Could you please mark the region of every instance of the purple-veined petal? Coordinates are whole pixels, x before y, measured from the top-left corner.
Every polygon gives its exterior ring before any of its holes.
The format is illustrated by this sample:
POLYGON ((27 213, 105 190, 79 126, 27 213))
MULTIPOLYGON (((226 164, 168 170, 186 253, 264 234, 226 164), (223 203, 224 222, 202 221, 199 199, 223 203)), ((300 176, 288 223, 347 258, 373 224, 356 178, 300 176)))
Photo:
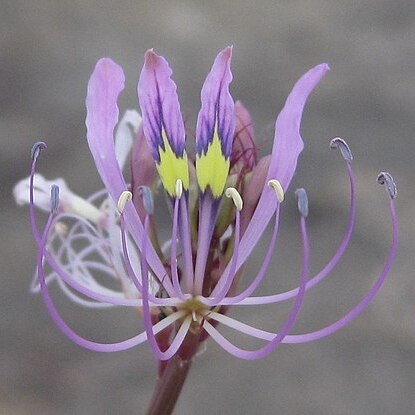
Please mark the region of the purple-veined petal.
POLYGON ((181 180, 184 190, 189 189, 189 179, 187 155, 185 149, 185 132, 175 85, 171 78, 172 72, 166 60, 150 50, 146 52, 144 65, 140 75, 138 86, 138 97, 142 112, 144 133, 150 146, 152 154, 164 188, 170 196, 175 196, 175 188, 177 180, 181 180))
POLYGON ((216 126, 221 143, 223 155, 228 159, 231 154, 233 137, 235 129, 235 122, 234 103, 229 91, 229 86, 232 80, 232 75, 230 67, 232 48, 228 47, 220 52, 216 58, 211 70, 206 79, 202 88, 201 97, 202 106, 198 116, 196 131, 196 137, 197 153, 200 155, 206 152, 213 138, 216 126))
POLYGON ((176 156, 183 157, 185 146, 185 131, 176 90, 176 86, 171 77, 172 71, 167 62, 163 57, 159 56, 151 50, 148 50, 145 55, 145 62, 139 78, 138 87, 138 96, 143 118, 144 133, 148 140, 150 145, 153 157, 158 162, 160 162, 160 148, 165 150, 165 144, 163 141, 163 131, 166 133, 168 142, 176 156))
POLYGON ((204 83, 201 94, 202 105, 198 116, 196 130, 196 149, 197 153, 196 164, 197 179, 201 192, 204 193, 208 187, 216 200, 221 197, 228 177, 235 125, 234 103, 229 91, 229 85, 232 79, 230 67, 232 48, 228 47, 219 53, 204 83))

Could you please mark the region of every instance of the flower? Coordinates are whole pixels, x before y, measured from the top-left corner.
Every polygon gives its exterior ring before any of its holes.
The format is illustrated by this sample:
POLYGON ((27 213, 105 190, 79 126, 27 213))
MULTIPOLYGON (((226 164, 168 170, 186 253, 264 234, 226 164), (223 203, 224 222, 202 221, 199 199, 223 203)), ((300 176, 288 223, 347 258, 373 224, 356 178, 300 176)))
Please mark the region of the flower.
MULTIPOLYGON (((38 245, 37 276, 44 301, 57 326, 74 342, 89 349, 108 352, 126 349, 147 341, 158 360, 167 360, 175 356, 187 361, 195 354, 200 344, 210 337, 231 354, 244 359, 261 359, 283 343, 303 343, 327 336, 350 322, 371 302, 387 277, 397 250, 397 222, 394 204, 396 187, 390 174, 383 172, 378 177, 379 183, 384 184, 389 195, 392 224, 392 243, 388 257, 375 284, 354 308, 333 324, 310 333, 291 334, 306 292, 329 275, 344 253, 349 242, 355 219, 355 181, 352 168, 352 154, 345 140, 334 138, 330 147, 339 149, 344 160, 350 183, 350 208, 347 228, 337 251, 319 273, 309 279, 309 247, 307 233, 308 200, 304 188, 296 191, 300 216, 300 230, 303 249, 302 268, 298 287, 287 292, 265 296, 252 296, 267 272, 277 239, 280 210, 294 173, 303 144, 299 131, 302 112, 309 95, 329 69, 326 64, 317 65, 302 76, 295 85, 276 121, 272 154, 258 160, 250 114, 240 102, 235 103, 229 91, 232 75, 230 68, 232 48, 227 47, 218 54, 202 88, 200 111, 197 118, 195 158, 186 153, 186 134, 171 70, 166 60, 151 50, 147 51, 138 84, 138 97, 143 119, 134 123, 136 142, 131 155, 131 186, 124 179, 122 170, 130 145, 126 145, 121 152, 118 136, 114 145, 114 129, 118 122, 117 98, 124 86, 124 75, 121 68, 109 58, 99 60, 88 83, 86 124, 88 144, 105 187, 105 192, 84 201, 73 194, 61 180, 52 185, 50 203, 44 197, 49 183, 35 174, 37 158, 46 145, 38 143, 33 147, 31 177, 16 187, 16 198, 22 200, 22 188, 29 189, 29 202, 34 236, 38 245), (82 338, 67 325, 56 309, 49 294, 44 268, 45 261, 52 269, 52 277, 93 300, 93 304, 136 306, 142 311, 146 331, 122 342, 103 344, 82 338), (294 299, 291 311, 278 333, 268 332, 248 325, 226 315, 229 306, 269 304, 294 299), (273 227, 270 243, 258 272, 243 291, 238 291, 238 282, 242 276, 245 263, 272 219, 273 227), (164 247, 160 246, 153 201, 160 186, 165 194, 172 219, 170 239, 164 247), (265 340, 266 344, 257 350, 243 350, 227 340, 217 328, 219 323, 250 336, 265 340), (103 271, 120 283, 120 292, 109 291, 95 281, 93 268, 103 271), (38 231, 34 208, 35 204, 44 209, 50 205, 50 214, 42 232, 38 231), (79 251, 71 246, 78 233, 86 246, 79 251), (75 220, 71 231, 62 230, 62 219, 75 220), (88 258, 88 249, 100 258, 91 263, 88 258), (105 199, 104 207, 93 204, 100 195, 105 199), (59 239, 60 249, 54 247, 55 238, 59 239)), ((129 135, 122 120, 117 131, 123 131, 121 141, 129 135)))

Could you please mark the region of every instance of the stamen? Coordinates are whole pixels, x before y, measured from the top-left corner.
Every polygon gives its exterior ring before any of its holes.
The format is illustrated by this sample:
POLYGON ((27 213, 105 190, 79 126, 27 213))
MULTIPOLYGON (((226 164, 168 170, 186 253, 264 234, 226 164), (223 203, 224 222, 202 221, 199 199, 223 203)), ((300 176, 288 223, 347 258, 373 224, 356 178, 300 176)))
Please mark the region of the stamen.
MULTIPOLYGON (((120 223, 121 241, 123 254, 123 258, 127 271, 127 273, 133 283, 140 294, 142 296, 143 289, 142 285, 136 273, 133 268, 128 251, 126 233, 125 217, 121 214, 120 223)), ((166 299, 158 298, 149 292, 149 300, 152 304, 161 305, 166 305, 166 299)))
POLYGON ((38 141, 40 142, 36 142, 31 149, 31 153, 30 151, 32 161, 35 161, 39 155, 41 151, 47 148, 46 144, 42 141, 38 141))
POLYGON ((353 156, 351 151, 350 148, 346 142, 346 141, 339 137, 332 139, 330 143, 330 148, 334 149, 339 148, 342 155, 342 156, 346 162, 350 164, 353 160, 353 156))
POLYGON ((175 189, 175 193, 177 198, 181 198, 183 191, 183 183, 181 179, 177 179, 176 182, 175 189))
MULTIPOLYGON (((71 257, 71 261, 75 261, 73 264, 72 271, 68 271, 59 264, 52 254, 45 248, 43 256, 58 278, 58 281, 62 281, 73 289, 85 296, 101 303, 105 303, 120 306, 129 306, 138 307, 142 306, 142 299, 128 299, 123 296, 117 297, 115 292, 108 290, 104 291, 108 294, 97 291, 95 286, 88 283, 86 287, 84 280, 82 283, 79 277, 73 277, 69 272, 76 272, 76 258, 71 257)), ((165 306, 175 306, 179 301, 172 300, 171 298, 159 299, 155 299, 151 297, 150 301, 155 304, 161 304, 165 306)), ((89 255, 94 250, 94 246, 86 248, 78 254, 78 258, 81 259, 89 255)), ((97 232, 87 220, 81 218, 77 218, 85 227, 90 229, 93 233, 97 232)), ((67 237, 67 241, 74 241, 73 232, 76 227, 73 227, 67 237)), ((75 219, 74 215, 64 214, 65 217, 75 219)), ((64 216, 60 215, 54 220, 60 220, 64 216)), ((58 253, 57 258, 61 257, 62 253, 58 253)), ((98 264, 94 263, 94 268, 96 268, 98 264)))
POLYGON ((398 222, 393 198, 391 198, 389 205, 390 215, 392 223, 392 241, 388 256, 378 278, 375 282, 372 287, 358 304, 344 316, 332 324, 313 332, 303 334, 289 335, 285 338, 284 342, 289 343, 304 343, 316 340, 327 336, 337 331, 351 322, 370 304, 375 297, 386 280, 395 258, 397 252, 398 240, 398 222))
POLYGON ((397 187, 392 176, 389 172, 380 172, 380 173, 377 178, 378 183, 382 185, 385 185, 385 187, 391 198, 392 199, 396 198, 397 194, 397 187))
MULTIPOLYGON (((178 274, 177 251, 177 241, 178 221, 179 205, 180 201, 179 196, 175 199, 174 203, 173 222, 171 242, 171 252, 170 265, 172 276, 173 283, 173 287, 175 291, 175 295, 180 298, 184 298, 184 296, 180 286, 180 283, 178 274)), ((176 186, 178 182, 182 180, 178 180, 176 183, 176 186)))
POLYGON ((277 239, 279 224, 279 215, 280 209, 278 205, 275 212, 275 221, 274 225, 271 239, 268 245, 268 249, 264 259, 263 260, 260 268, 257 274, 248 287, 241 293, 235 296, 231 297, 224 298, 218 305, 230 305, 237 304, 244 300, 252 294, 258 286, 264 277, 271 261, 273 253, 275 249, 277 239))
MULTIPOLYGON (((303 251, 303 262, 298 294, 292 307, 291 312, 280 330, 266 345, 259 349, 254 351, 241 349, 230 342, 206 319, 204 320, 203 327, 206 332, 224 349, 231 354, 237 357, 248 360, 254 360, 262 358, 266 356, 276 349, 284 340, 294 325, 303 302, 308 275, 309 261, 309 245, 306 224, 306 220, 303 215, 300 219, 300 223, 303 251)), ((249 326, 245 325, 231 325, 235 330, 244 331, 249 326)), ((258 330, 252 329, 249 333, 258 334, 258 330)))
MULTIPOLYGON (((58 312, 51 298, 46 282, 43 264, 47 237, 53 223, 53 214, 51 213, 48 219, 40 239, 37 260, 37 272, 42 296, 49 313, 57 326, 67 337, 75 343, 85 348, 96 351, 105 352, 113 352, 128 349, 144 342, 148 338, 145 331, 129 339, 115 343, 99 343, 88 340, 80 336, 69 327, 58 312)), ((153 328, 155 334, 161 331, 177 320, 182 317, 182 313, 178 312, 157 323, 153 328)))
POLYGON ((127 202, 132 200, 132 193, 129 191, 123 191, 119 197, 117 204, 117 208, 120 213, 122 213, 124 210, 127 202))
POLYGON ((297 196, 298 202, 298 209, 302 217, 306 218, 308 215, 308 200, 307 195, 305 189, 301 188, 295 191, 295 195, 297 196))
POLYGON ((232 198, 233 202, 235 205, 238 211, 242 210, 243 206, 243 202, 242 198, 237 190, 233 187, 228 187, 225 191, 225 196, 228 198, 232 198))
POLYGON ((67 224, 63 222, 60 221, 55 223, 54 228, 57 234, 61 236, 65 236, 68 234, 69 228, 67 224))
MULTIPOLYGON (((328 276, 341 259, 347 248, 351 237, 354 226, 356 213, 356 200, 355 181, 352 164, 346 162, 346 166, 350 184, 350 204, 347 227, 342 240, 336 252, 323 268, 312 278, 307 283, 306 290, 308 290, 315 286, 328 276)), ((241 305, 268 304, 288 300, 298 295, 298 287, 291 290, 273 295, 258 297, 249 297, 234 304, 241 305)), ((228 304, 227 301, 222 304, 228 304)))
POLYGON ((272 188, 275 192, 277 197, 277 200, 281 203, 283 202, 285 195, 284 196, 284 191, 281 184, 278 180, 274 179, 272 179, 268 181, 268 186, 272 188))
POLYGON ((184 269, 184 278, 188 292, 192 292, 193 290, 194 269, 193 267, 192 244, 191 239, 188 208, 188 202, 187 198, 180 198, 180 214, 178 226, 179 228, 179 233, 182 243, 182 249, 184 269))
POLYGON ((59 206, 59 187, 56 185, 52 185, 51 188, 51 212, 52 214, 56 214, 58 210, 59 206))
POLYGON ((237 262, 239 253, 240 235, 240 210, 237 210, 236 215, 235 221, 234 242, 234 247, 232 257, 230 261, 230 266, 228 275, 222 274, 222 275, 211 294, 212 299, 206 299, 202 302, 211 306, 214 306, 221 302, 229 291, 231 287, 235 277, 237 269, 237 262))
POLYGON ((144 208, 149 215, 152 215, 154 212, 154 201, 152 195, 151 189, 147 186, 142 185, 138 187, 138 194, 142 197, 143 201, 143 204, 144 208))
POLYGON ((154 334, 154 328, 152 324, 149 297, 149 290, 148 267, 146 249, 147 249, 149 220, 149 215, 146 215, 144 225, 145 233, 143 237, 142 252, 140 266, 141 264, 142 284, 143 289, 142 293, 144 324, 148 342, 156 358, 160 360, 168 360, 177 352, 184 340, 191 325, 191 318, 189 317, 183 321, 175 337, 166 351, 163 352, 160 348, 154 334))

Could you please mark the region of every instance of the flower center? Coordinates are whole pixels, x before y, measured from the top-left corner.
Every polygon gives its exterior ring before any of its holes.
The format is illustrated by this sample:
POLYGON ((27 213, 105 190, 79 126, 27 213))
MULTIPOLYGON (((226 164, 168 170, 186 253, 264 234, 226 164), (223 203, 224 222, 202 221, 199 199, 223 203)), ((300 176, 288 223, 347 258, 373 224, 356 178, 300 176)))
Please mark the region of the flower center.
POLYGON ((195 297, 191 297, 185 301, 181 303, 181 304, 178 308, 186 312, 186 316, 192 316, 192 324, 191 328, 195 331, 199 330, 202 323, 204 317, 210 309, 195 297))

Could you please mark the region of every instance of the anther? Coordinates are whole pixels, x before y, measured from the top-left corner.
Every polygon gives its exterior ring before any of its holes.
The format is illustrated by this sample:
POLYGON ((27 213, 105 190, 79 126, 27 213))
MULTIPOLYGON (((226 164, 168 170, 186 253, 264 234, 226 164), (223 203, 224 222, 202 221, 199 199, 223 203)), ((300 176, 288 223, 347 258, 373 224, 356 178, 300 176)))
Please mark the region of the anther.
POLYGON ((154 201, 152 195, 151 189, 147 186, 142 185, 138 187, 138 194, 142 197, 143 203, 144 208, 149 215, 152 215, 154 212, 154 201))
POLYGON ((305 218, 307 217, 309 212, 308 205, 308 199, 307 194, 304 188, 300 188, 295 191, 295 194, 297 198, 298 204, 298 209, 301 215, 305 218))
POLYGON ((233 187, 228 187, 225 191, 225 196, 229 198, 232 198, 233 202, 235 205, 238 211, 242 210, 243 206, 243 202, 242 198, 237 190, 233 187))
POLYGON ((396 198, 397 194, 397 187, 392 176, 389 172, 380 172, 377 178, 377 182, 382 185, 385 185, 385 187, 387 191, 392 199, 396 198))
POLYGON ((36 160, 42 150, 46 149, 46 147, 47 147, 45 143, 41 141, 37 142, 36 142, 31 149, 31 151, 30 153, 32 161, 36 160))
POLYGON ((54 227, 57 234, 61 235, 62 236, 66 236, 68 233, 69 229, 68 225, 63 222, 59 222, 61 221, 57 222, 56 222, 54 227))
POLYGON ((183 183, 181 179, 177 179, 176 181, 175 188, 175 193, 177 198, 181 198, 183 191, 183 183))
POLYGON ((330 143, 330 148, 332 149, 336 149, 336 148, 340 149, 341 154, 345 161, 350 164, 353 160, 353 156, 351 151, 350 148, 346 142, 346 141, 339 137, 332 139, 330 143))
POLYGON ((57 185, 53 184, 51 187, 51 202, 50 200, 51 213, 55 214, 56 213, 57 213, 59 206, 59 188, 57 185))
POLYGON ((123 191, 119 197, 117 204, 117 208, 120 213, 121 213, 124 211, 126 203, 131 200, 132 200, 132 193, 129 191, 123 191))
POLYGON ((278 202, 281 203, 283 202, 285 197, 284 192, 284 191, 281 184, 278 180, 274 179, 272 179, 268 181, 268 186, 272 188, 275 192, 277 197, 278 202))

